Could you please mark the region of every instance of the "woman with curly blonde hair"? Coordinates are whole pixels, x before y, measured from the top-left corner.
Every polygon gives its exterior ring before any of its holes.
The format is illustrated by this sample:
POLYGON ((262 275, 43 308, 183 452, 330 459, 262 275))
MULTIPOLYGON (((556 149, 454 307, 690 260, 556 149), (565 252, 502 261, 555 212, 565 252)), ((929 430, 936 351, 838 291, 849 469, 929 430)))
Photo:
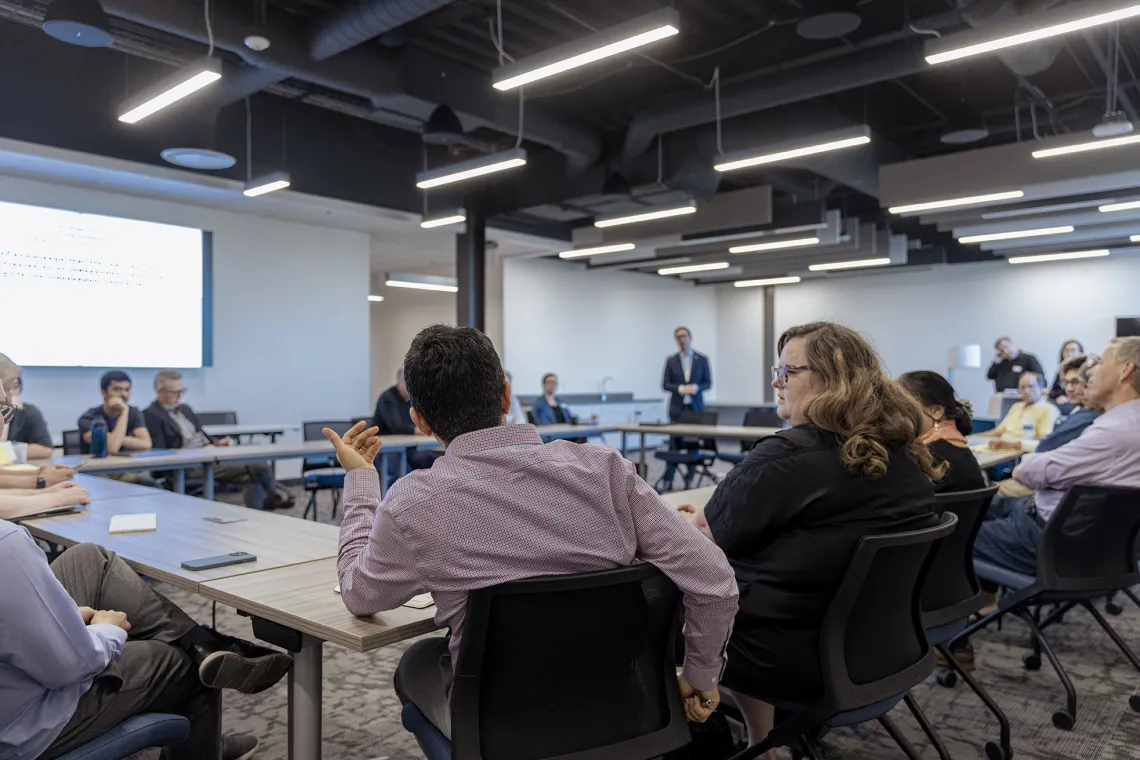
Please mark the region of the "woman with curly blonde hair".
POLYGON ((772 385, 777 390, 778 414, 792 427, 760 441, 720 485, 704 509, 680 508, 691 513, 695 525, 725 551, 741 588, 740 608, 728 649, 728 664, 721 684, 738 702, 748 724, 750 744, 761 740, 772 727, 772 708, 759 698, 810 702, 822 696, 819 643, 823 619, 859 540, 866 535, 915 529, 934 523, 934 481, 942 476, 946 465, 936 466, 922 441, 923 413, 913 398, 890 379, 873 347, 857 332, 834 323, 818 322, 791 328, 779 338, 780 366, 774 367, 772 385))

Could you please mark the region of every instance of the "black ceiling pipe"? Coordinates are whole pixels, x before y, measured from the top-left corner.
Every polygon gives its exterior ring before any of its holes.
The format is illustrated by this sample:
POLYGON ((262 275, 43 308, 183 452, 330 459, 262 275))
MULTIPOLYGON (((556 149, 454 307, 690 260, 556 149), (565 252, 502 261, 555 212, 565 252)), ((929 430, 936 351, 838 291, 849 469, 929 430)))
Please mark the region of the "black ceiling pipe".
POLYGON ((335 10, 329 12, 315 24, 310 39, 309 50, 314 60, 322 60, 338 54, 450 4, 451 0, 351 0, 335 10))

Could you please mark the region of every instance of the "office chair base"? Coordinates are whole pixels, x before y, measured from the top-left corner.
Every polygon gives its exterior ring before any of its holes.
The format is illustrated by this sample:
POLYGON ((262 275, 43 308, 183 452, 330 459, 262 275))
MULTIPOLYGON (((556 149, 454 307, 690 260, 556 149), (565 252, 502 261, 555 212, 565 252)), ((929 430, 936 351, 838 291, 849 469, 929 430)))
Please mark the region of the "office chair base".
POLYGON ((1052 723, 1057 728, 1066 731, 1071 731, 1075 723, 1075 716, 1064 710, 1058 710, 1053 713, 1052 718, 1052 723))
POLYGON ((985 753, 987 760, 1011 760, 1013 754, 1006 754, 995 742, 987 742, 985 746, 985 753))
POLYGON ((1133 694, 1129 698, 1129 706, 1133 711, 1140 712, 1140 695, 1133 694))
POLYGON ((1033 654, 1027 654, 1021 659, 1026 670, 1033 671, 1040 670, 1042 663, 1040 656, 1033 654))
POLYGON ((947 647, 939 644, 936 648, 940 649, 946 658, 951 669, 948 673, 955 676, 955 681, 959 675, 966 684, 978 697, 999 723, 999 743, 987 742, 986 751, 988 760, 999 760, 1012 758, 1013 754, 1011 743, 1011 727, 1008 719, 1003 710, 970 674, 960 666, 956 659, 951 659, 951 653, 947 647))
POLYGON ((952 670, 940 670, 936 675, 936 680, 939 685, 948 688, 952 688, 957 685, 958 678, 957 674, 952 670))

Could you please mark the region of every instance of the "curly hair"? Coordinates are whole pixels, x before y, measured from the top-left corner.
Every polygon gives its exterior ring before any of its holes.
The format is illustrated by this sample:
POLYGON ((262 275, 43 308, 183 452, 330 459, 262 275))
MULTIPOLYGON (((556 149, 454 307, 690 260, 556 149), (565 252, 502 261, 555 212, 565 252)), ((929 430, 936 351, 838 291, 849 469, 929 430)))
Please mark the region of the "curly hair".
POLYGON ((941 479, 946 470, 946 464, 935 466, 929 449, 919 441, 922 427, 922 411, 917 401, 889 377, 873 347, 857 332, 841 325, 827 322, 815 322, 788 329, 779 339, 778 350, 782 351, 789 341, 799 338, 805 341, 806 363, 823 384, 824 390, 805 405, 804 414, 813 425, 837 435, 842 441, 840 456, 844 467, 850 474, 869 479, 877 479, 886 473, 891 450, 908 449, 924 472, 933 480, 941 479))

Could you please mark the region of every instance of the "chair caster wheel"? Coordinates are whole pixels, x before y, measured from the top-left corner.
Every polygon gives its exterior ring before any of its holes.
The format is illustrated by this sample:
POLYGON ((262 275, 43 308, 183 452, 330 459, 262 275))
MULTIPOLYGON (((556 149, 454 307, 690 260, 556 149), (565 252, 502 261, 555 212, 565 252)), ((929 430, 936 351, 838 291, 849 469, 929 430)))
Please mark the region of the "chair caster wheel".
POLYGON ((947 688, 951 688, 955 686, 958 680, 957 673, 952 670, 942 670, 937 673, 936 680, 939 685, 947 688))
POLYGON ((985 745, 985 753, 987 760, 1011 760, 1011 754, 1007 754, 1002 748, 1001 746, 994 742, 987 742, 985 745))
POLYGON ((1023 657, 1023 665, 1027 671, 1038 671, 1041 667, 1041 660, 1040 656, 1033 654, 1028 654, 1023 657))
POLYGON ((1052 718, 1053 725, 1057 728, 1065 731, 1069 731, 1073 728, 1075 721, 1075 717, 1065 710, 1059 710, 1053 713, 1052 718))
POLYGON ((1134 694, 1129 697, 1129 705, 1133 711, 1140 712, 1140 695, 1134 694))
POLYGON ((1123 607, 1119 604, 1112 601, 1106 602, 1104 609, 1107 613, 1114 616, 1120 616, 1123 612, 1123 607))

